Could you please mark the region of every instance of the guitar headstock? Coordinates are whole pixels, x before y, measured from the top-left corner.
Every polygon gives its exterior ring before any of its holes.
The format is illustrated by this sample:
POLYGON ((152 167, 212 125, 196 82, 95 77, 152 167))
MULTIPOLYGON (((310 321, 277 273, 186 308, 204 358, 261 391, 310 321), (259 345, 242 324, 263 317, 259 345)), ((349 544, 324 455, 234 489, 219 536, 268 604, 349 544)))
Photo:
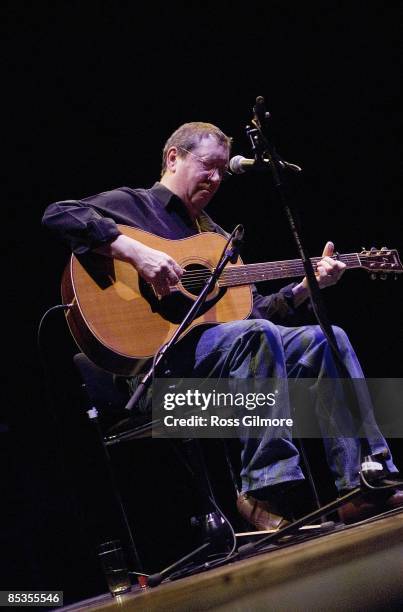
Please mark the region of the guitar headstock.
POLYGON ((384 247, 377 249, 373 247, 369 250, 363 249, 358 255, 361 266, 371 272, 371 278, 376 280, 378 272, 382 280, 386 279, 388 274, 398 274, 403 272, 403 267, 398 254, 397 250, 384 247))

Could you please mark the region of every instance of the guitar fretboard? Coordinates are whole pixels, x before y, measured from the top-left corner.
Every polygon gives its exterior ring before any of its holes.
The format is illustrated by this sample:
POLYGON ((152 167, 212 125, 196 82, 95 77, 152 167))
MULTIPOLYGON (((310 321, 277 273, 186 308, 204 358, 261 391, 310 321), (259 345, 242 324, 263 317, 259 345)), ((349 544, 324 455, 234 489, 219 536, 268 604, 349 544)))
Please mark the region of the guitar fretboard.
MULTIPOLYGON (((255 283, 262 281, 285 278, 304 276, 305 273, 303 264, 300 259, 242 265, 228 268, 224 271, 219 282, 219 286, 232 286, 255 283)), ((357 268, 362 267, 358 253, 352 253, 332 257, 332 259, 341 261, 346 264, 346 268, 357 268)), ((314 269, 319 261, 321 261, 321 257, 310 258, 314 269)))

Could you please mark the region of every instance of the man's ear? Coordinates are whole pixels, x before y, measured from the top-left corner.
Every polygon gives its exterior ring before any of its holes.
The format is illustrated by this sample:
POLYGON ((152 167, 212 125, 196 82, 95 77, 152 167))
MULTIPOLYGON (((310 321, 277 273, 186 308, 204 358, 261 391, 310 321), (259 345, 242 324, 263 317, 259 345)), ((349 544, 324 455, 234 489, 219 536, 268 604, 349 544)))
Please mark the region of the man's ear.
POLYGON ((168 150, 166 158, 166 164, 167 170, 168 170, 174 173, 176 170, 177 161, 178 157, 178 152, 177 147, 173 146, 168 150))

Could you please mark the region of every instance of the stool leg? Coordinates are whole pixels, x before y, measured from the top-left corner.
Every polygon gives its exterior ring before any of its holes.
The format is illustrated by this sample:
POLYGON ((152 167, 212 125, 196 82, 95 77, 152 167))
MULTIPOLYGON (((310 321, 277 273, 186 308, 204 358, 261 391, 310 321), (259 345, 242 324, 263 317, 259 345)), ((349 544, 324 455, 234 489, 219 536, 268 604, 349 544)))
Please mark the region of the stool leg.
POLYGON ((93 408, 87 411, 88 417, 96 432, 99 443, 101 447, 101 451, 103 458, 103 462, 107 472, 109 481, 109 488, 119 509, 121 517, 122 524, 126 533, 126 536, 132 552, 137 571, 142 573, 143 569, 142 564, 135 545, 132 530, 131 530, 123 502, 118 489, 111 461, 111 458, 104 440, 101 428, 97 416, 97 410, 93 408))

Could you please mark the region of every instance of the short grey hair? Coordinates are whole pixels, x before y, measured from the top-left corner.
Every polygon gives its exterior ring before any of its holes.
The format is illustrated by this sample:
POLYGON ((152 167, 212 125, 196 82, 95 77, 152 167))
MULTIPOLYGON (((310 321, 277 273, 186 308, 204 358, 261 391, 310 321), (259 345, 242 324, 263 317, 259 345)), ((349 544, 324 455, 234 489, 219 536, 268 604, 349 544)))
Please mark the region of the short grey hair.
POLYGON ((178 149, 178 155, 184 158, 187 154, 184 150, 191 151, 196 148, 202 139, 212 135, 219 144, 225 147, 230 151, 232 143, 232 138, 226 135, 216 126, 210 123, 198 122, 190 122, 182 125, 169 137, 164 146, 162 156, 162 166, 161 177, 167 169, 167 154, 169 149, 174 146, 178 149))

